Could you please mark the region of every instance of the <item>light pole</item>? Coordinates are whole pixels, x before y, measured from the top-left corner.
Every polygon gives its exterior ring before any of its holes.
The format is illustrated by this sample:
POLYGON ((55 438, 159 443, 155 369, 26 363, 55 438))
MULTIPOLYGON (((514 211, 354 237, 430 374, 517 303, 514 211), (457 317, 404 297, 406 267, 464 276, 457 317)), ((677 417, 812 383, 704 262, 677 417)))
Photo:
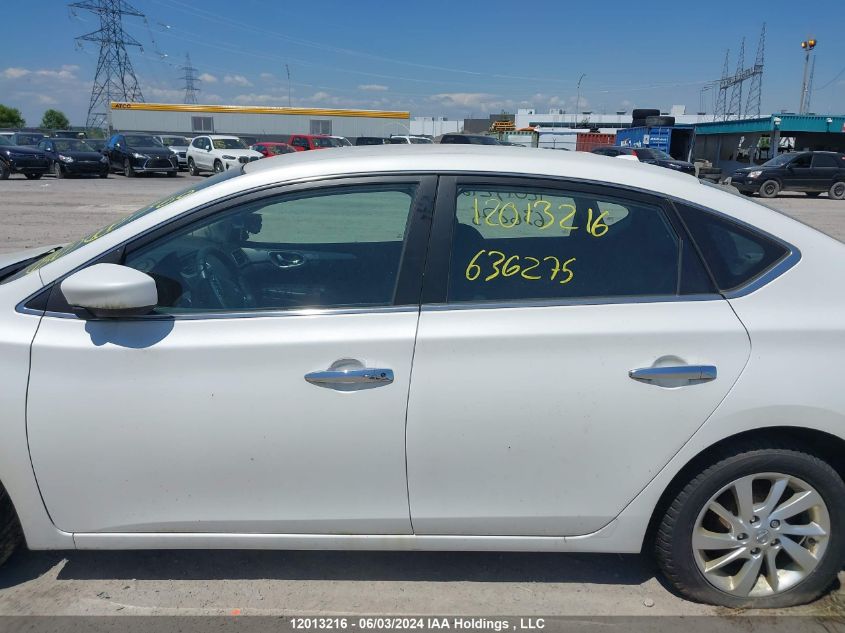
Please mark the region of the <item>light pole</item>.
POLYGON ((706 109, 704 97, 704 93, 712 89, 713 86, 711 84, 707 84, 700 89, 700 93, 699 110, 698 115, 702 116, 706 115, 706 109))
POLYGON ((577 129, 578 124, 577 117, 579 113, 580 107, 580 89, 582 81, 586 74, 582 73, 578 80, 577 87, 577 96, 576 100, 574 128, 577 129))
POLYGON ((810 58, 811 53, 817 44, 817 40, 813 38, 807 38, 809 39, 801 42, 801 46, 805 53, 805 60, 800 103, 799 114, 804 114, 809 107, 808 82, 808 74, 810 58))
POLYGON ((287 77, 288 89, 288 107, 291 107, 291 89, 290 72, 288 64, 285 64, 285 68, 287 77))

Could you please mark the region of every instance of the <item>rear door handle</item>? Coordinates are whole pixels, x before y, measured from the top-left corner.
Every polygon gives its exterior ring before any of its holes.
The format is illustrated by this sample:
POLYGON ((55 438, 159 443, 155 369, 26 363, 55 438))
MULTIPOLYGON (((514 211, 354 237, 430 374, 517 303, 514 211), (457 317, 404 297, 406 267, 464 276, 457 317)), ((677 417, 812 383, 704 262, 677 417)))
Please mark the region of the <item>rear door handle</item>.
POLYGON ((304 377, 307 382, 319 386, 341 390, 350 390, 363 389, 387 385, 394 381, 394 370, 387 368, 376 368, 366 367, 360 361, 353 359, 341 359, 333 363, 328 369, 307 373, 304 377))
POLYGON ((685 365, 681 366, 659 367, 640 368, 629 371, 629 377, 635 380, 643 382, 652 382, 666 380, 686 380, 709 381, 716 379, 717 375, 717 367, 709 365, 685 365))

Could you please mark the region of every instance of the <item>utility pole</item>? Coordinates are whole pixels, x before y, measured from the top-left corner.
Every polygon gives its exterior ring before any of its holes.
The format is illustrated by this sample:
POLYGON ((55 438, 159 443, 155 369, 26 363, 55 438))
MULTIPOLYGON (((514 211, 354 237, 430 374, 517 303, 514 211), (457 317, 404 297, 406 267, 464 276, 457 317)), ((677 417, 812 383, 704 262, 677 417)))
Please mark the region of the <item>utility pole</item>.
POLYGON ((89 11, 99 17, 100 29, 76 38, 76 42, 87 41, 99 43, 100 48, 97 66, 86 121, 86 128, 104 128, 109 120, 111 101, 140 102, 144 101, 137 79, 126 49, 127 46, 143 47, 137 40, 124 31, 121 18, 126 15, 144 18, 144 14, 138 11, 124 0, 83 0, 69 4, 70 10, 79 9, 89 11))
POLYGON ((576 130, 578 126, 578 122, 577 118, 579 113, 580 107, 580 90, 582 81, 587 74, 582 73, 578 80, 577 87, 577 95, 575 111, 575 123, 574 127, 576 130))
POLYGON ((288 89, 288 107, 291 107, 291 85, 290 72, 288 64, 285 64, 285 68, 287 77, 288 89))
POLYGON ((181 78, 184 82, 184 89, 185 93, 184 100, 184 104, 197 104, 197 94, 200 90, 195 85, 195 83, 200 81, 196 75, 197 69, 192 66, 189 53, 186 53, 186 65, 180 68, 184 73, 181 78))
POLYGON ((813 38, 809 38, 801 42, 801 46, 805 53, 805 59, 800 101, 799 106, 799 114, 805 114, 809 107, 809 79, 810 61, 811 53, 817 44, 817 40, 813 38))

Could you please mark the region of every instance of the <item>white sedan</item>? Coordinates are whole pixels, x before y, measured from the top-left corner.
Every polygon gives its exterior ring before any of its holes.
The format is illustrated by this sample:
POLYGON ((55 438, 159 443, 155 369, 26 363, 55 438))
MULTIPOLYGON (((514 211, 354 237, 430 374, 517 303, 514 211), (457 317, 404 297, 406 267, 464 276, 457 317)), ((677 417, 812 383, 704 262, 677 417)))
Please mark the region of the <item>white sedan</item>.
POLYGON ((826 589, 842 566, 845 537, 845 395, 840 372, 845 344, 845 294, 835 272, 845 265, 844 245, 766 207, 669 170, 581 153, 540 152, 527 148, 413 145, 288 154, 233 169, 43 256, 5 257, 0 277, 0 560, 24 537, 31 549, 231 548, 493 550, 579 552, 653 552, 669 580, 691 599, 729 606, 779 607, 810 601, 826 589))

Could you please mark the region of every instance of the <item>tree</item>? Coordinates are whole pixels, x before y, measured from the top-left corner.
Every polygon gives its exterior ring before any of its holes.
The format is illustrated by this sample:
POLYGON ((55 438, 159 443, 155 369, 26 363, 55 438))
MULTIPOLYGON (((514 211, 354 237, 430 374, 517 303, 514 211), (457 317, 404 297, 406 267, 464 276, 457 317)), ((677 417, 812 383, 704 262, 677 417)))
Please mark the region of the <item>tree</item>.
POLYGON ((13 108, 0 104, 0 128, 20 128, 25 126, 25 121, 17 108, 13 108))
POLYGON ((44 112, 40 127, 44 129, 67 129, 70 125, 69 120, 63 112, 53 109, 49 109, 44 112))

